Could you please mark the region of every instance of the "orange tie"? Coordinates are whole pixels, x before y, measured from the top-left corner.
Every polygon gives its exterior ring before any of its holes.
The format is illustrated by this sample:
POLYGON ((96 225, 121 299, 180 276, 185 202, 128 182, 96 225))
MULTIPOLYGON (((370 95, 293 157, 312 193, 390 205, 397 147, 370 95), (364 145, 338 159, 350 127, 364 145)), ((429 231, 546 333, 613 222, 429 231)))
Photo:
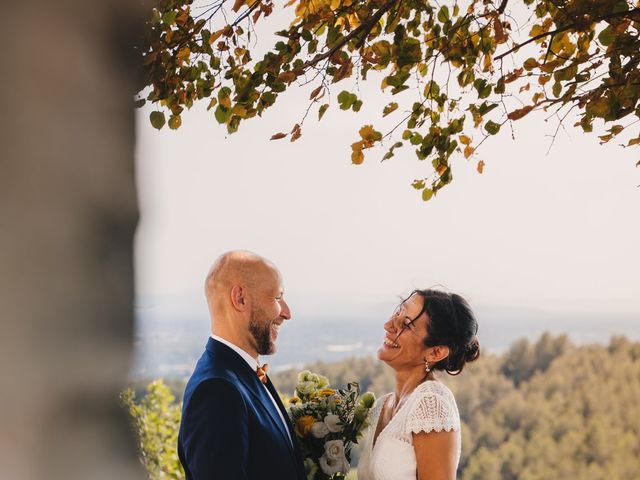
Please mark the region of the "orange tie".
POLYGON ((258 377, 262 383, 266 385, 267 383, 267 376, 268 364, 265 363, 264 365, 260 366, 258 364, 256 371, 258 377))

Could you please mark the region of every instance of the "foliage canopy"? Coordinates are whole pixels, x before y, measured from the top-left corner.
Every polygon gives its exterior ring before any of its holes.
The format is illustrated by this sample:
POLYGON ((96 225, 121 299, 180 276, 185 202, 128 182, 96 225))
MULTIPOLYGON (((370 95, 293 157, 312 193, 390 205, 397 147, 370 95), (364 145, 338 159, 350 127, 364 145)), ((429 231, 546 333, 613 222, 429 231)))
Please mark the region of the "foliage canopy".
MULTIPOLYGON (((426 201, 452 180, 452 158, 474 158, 481 174, 485 162, 477 159, 476 149, 487 139, 536 110, 555 117, 559 128, 572 110, 579 121, 574 125, 589 133, 596 127, 604 144, 625 132, 625 146, 640 145, 639 132, 626 129, 640 120, 640 3, 629 0, 526 0, 513 7, 508 0, 435 1, 421 0, 288 0, 294 21, 289 24, 276 25, 278 40, 260 59, 255 60, 255 24, 270 16, 276 6, 272 0, 216 0, 200 9, 192 8, 192 0, 157 0, 148 23, 148 36, 139 51, 145 69, 139 106, 148 101, 159 106, 149 117, 154 128, 180 128, 182 110, 205 98, 217 121, 233 134, 245 120, 258 116, 275 104, 282 93, 294 86, 309 89, 309 106, 289 132, 275 133, 273 140, 289 137, 292 142, 301 137, 303 122, 313 107, 320 120, 331 105, 332 86, 348 79, 373 82, 376 74, 389 100, 377 121, 388 124, 387 116, 394 122, 384 131, 373 126, 373 118, 359 130, 359 137, 351 146, 352 163, 362 164, 367 150, 380 145, 386 150, 381 159, 391 159, 399 148, 411 145, 418 159, 431 162, 433 173, 412 183, 426 201)), ((358 112, 364 103, 351 86, 334 95, 339 109, 358 112)))
MULTIPOLYGON (((546 334, 533 343, 523 340, 516 342, 502 355, 485 355, 477 362, 468 366, 460 376, 441 378, 454 392, 462 420, 462 456, 457 476, 462 480, 546 480, 553 478, 604 480, 626 480, 637 477, 640 466, 640 377, 640 344, 621 337, 612 339, 608 345, 573 346, 565 336, 556 337, 546 334)), ((137 400, 131 390, 124 392, 123 398, 133 418, 140 443, 141 457, 151 480, 184 479, 184 473, 177 459, 176 440, 180 416, 180 404, 161 380, 149 385, 144 396, 137 400)), ((334 364, 321 362, 307 367, 328 376, 337 387, 357 379, 363 388, 381 395, 395 389, 395 377, 392 369, 382 367, 376 358, 351 358, 334 364)), ((282 392, 292 394, 298 381, 297 369, 273 374, 273 380, 282 392)), ((352 451, 352 460, 357 461, 359 451, 352 451)))

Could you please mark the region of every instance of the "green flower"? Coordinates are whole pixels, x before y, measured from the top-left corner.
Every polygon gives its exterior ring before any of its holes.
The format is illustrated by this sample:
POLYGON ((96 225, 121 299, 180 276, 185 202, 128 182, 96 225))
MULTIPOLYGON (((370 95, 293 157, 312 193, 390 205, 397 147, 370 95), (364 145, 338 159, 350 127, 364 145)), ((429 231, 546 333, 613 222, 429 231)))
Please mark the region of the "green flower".
POLYGON ((365 392, 360 399, 360 404, 364 407, 368 409, 372 408, 375 402, 375 395, 371 392, 365 392))
POLYGON ((304 465, 307 478, 307 480, 313 480, 317 471, 318 471, 318 467, 312 459, 308 458, 307 457, 304 461, 304 465))

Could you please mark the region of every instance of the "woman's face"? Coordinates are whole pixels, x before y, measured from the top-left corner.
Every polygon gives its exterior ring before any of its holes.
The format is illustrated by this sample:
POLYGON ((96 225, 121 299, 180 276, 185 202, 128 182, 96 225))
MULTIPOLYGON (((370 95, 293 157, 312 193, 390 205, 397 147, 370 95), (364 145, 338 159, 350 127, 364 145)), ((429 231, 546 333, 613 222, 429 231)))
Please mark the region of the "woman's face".
POLYGON ((421 313, 423 306, 423 298, 417 294, 413 294, 400 305, 384 325, 385 337, 377 353, 379 359, 383 361, 395 369, 409 368, 424 364, 427 347, 423 344, 427 334, 427 326, 428 318, 426 313, 421 313))

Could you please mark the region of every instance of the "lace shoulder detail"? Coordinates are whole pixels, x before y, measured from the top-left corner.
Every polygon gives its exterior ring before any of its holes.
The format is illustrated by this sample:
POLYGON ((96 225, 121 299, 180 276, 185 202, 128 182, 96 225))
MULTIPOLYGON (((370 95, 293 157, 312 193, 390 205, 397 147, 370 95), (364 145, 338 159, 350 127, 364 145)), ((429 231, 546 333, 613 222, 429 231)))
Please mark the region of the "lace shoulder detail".
POLYGON ((407 434, 423 432, 460 431, 460 421, 458 409, 452 392, 442 383, 435 381, 426 381, 415 389, 413 396, 409 401, 407 416, 405 424, 405 433, 407 434))

